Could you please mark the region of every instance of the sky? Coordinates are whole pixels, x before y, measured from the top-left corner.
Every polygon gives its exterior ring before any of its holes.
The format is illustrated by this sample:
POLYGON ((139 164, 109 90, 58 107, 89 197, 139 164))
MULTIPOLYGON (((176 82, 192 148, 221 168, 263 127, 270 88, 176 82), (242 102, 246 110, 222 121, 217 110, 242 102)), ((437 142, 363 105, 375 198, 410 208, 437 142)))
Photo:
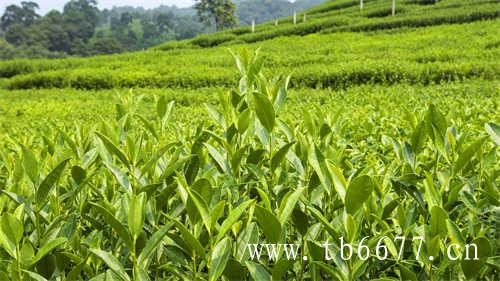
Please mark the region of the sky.
MULTIPOLYGON (((114 6, 141 6, 145 8, 153 8, 157 7, 161 5, 175 5, 178 7, 188 7, 194 4, 194 0, 128 0, 124 1, 120 0, 97 0, 99 9, 110 8, 114 6)), ((38 13, 42 15, 53 9, 56 9, 61 11, 66 2, 70 0, 30 0, 39 4, 39 8, 38 13)), ((0 14, 4 13, 6 7, 12 4, 18 5, 24 0, 0 0, 0 14)))

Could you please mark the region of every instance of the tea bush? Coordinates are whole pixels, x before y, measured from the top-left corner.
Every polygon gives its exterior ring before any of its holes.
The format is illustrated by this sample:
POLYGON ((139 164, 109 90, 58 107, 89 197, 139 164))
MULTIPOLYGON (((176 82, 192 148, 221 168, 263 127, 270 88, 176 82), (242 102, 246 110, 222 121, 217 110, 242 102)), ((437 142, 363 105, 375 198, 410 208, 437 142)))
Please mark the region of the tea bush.
MULTIPOLYGON (((408 110, 393 104, 394 112, 388 112, 379 93, 365 109, 347 112, 344 116, 318 107, 308 111, 301 101, 302 108, 286 113, 289 77, 283 75, 268 80, 262 72, 264 57, 244 52, 235 56, 240 74, 239 83, 219 96, 218 106, 206 103, 207 121, 192 120, 192 127, 170 121, 178 114, 175 105, 164 96, 122 95, 114 116, 97 126, 40 126, 37 134, 17 138, 7 137, 0 147, 0 279, 5 280, 80 280, 247 280, 374 280, 446 280, 495 279, 497 248, 495 221, 499 195, 497 190, 499 127, 489 118, 498 119, 498 113, 494 113, 497 91, 493 82, 491 96, 445 112, 435 97, 426 101, 414 96, 427 109, 408 110), (396 245, 392 244, 396 236, 423 237, 425 244, 420 249, 409 244, 401 248, 401 260, 391 259, 377 261, 356 257, 326 261, 320 250, 323 241, 330 241, 333 252, 340 248, 340 236, 353 245, 365 242, 373 247, 382 240, 392 256, 397 256, 396 245), (298 243, 301 247, 300 260, 251 261, 245 246, 249 243, 298 243), (463 246, 473 242, 480 252, 478 261, 448 260, 446 248, 453 242, 463 246), (142 115, 140 106, 145 98, 154 106, 154 115, 142 115), (398 121, 389 123, 384 115, 398 121)), ((359 94, 357 103, 367 104, 366 96, 359 94)), ((469 101, 469 91, 467 85, 464 89, 464 101, 469 101)))
MULTIPOLYGON (((305 37, 287 36, 259 43, 266 52, 268 59, 265 70, 277 73, 287 73, 293 68, 291 87, 321 87, 344 88, 365 83, 378 84, 411 83, 420 84, 439 83, 479 78, 489 80, 497 79, 500 71, 495 59, 498 55, 498 48, 486 47, 496 41, 496 32, 500 26, 498 20, 467 24, 433 27, 387 33, 379 31, 372 33, 336 33, 325 35, 309 35, 305 37), (415 48, 415 44, 423 44, 433 48, 415 48), (307 52, 297 52, 297 50, 307 50, 307 52)), ((9 78, 2 82, 5 87, 11 89, 52 88, 62 88, 71 87, 85 89, 95 89, 156 87, 195 88, 211 86, 232 86, 237 80, 237 76, 231 69, 231 61, 224 54, 226 46, 206 49, 173 49, 165 52, 159 51, 148 51, 135 53, 79 59, 73 58, 61 60, 33 60, 30 70, 26 69, 22 73, 9 78)), ((0 70, 11 68, 12 61, 0 62, 0 70)), ((241 48, 236 45, 230 48, 241 48)))

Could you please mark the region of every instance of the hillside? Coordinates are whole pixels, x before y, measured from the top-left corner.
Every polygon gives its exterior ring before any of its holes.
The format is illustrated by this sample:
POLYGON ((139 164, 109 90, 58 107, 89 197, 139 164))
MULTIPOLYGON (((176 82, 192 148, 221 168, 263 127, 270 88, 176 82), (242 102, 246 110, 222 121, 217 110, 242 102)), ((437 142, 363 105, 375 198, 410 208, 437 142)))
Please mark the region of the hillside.
POLYGON ((391 1, 366 0, 360 12, 359 1, 335 0, 320 5, 298 15, 295 26, 289 17, 257 25, 254 33, 247 27, 209 34, 187 40, 165 43, 144 51, 79 58, 51 59, 20 59, 0 61, 0 280, 24 281, 83 280, 157 281, 164 280, 228 281, 323 280, 347 281, 498 280, 500 248, 498 237, 500 130, 500 17, 499 1, 446 0, 424 4, 429 1, 397 1, 396 15, 392 16, 391 1))
POLYGON ((253 33, 250 27, 237 28, 232 30, 206 35, 199 36, 192 40, 187 40, 180 43, 174 42, 161 45, 158 48, 163 50, 173 48, 197 46, 204 47, 212 47, 220 44, 229 45, 241 43, 253 43, 281 36, 304 35, 320 32, 324 34, 351 31, 357 32, 362 31, 372 31, 410 27, 419 27, 455 23, 462 23, 488 19, 494 19, 500 17, 500 10, 498 1, 482 0, 477 1, 467 0, 454 0, 440 1, 429 5, 426 0, 406 1, 397 1, 395 16, 391 16, 392 12, 392 6, 391 1, 373 0, 364 1, 364 8, 360 10, 359 1, 345 0, 329 1, 329 2, 297 14, 296 25, 293 24, 293 17, 288 17, 278 20, 278 25, 273 21, 257 26, 253 33))
POLYGON ((342 87, 370 82, 390 84, 399 82, 432 83, 478 77, 493 79, 498 77, 498 65, 489 58, 498 52, 499 4, 493 1, 459 1, 451 0, 432 5, 401 4, 396 16, 387 16, 388 6, 386 2, 368 0, 362 12, 350 1, 336 1, 322 5, 309 11, 308 21, 294 25, 284 18, 278 28, 271 24, 258 25, 255 33, 250 33, 248 28, 200 36, 195 39, 165 44, 148 51, 88 58, 72 58, 56 60, 17 60, 0 62, 0 85, 10 89, 47 88, 59 88, 104 89, 118 87, 198 87, 222 85, 230 85, 235 82, 237 75, 232 71, 231 60, 225 48, 238 49, 244 45, 252 48, 261 47, 271 61, 265 66, 276 72, 287 72, 294 66, 302 66, 294 70, 292 86, 342 87), (225 45, 218 48, 197 49, 201 46, 215 46, 220 44, 225 45), (315 35, 300 37, 294 35, 306 35, 312 32, 321 32, 315 35), (306 49, 307 53, 297 52, 298 49, 306 49), (415 44, 423 47, 413 51, 415 44), (372 34, 391 28, 388 32, 372 34), (460 23, 478 22, 464 25, 460 23), (187 64, 191 67, 180 67, 187 64))

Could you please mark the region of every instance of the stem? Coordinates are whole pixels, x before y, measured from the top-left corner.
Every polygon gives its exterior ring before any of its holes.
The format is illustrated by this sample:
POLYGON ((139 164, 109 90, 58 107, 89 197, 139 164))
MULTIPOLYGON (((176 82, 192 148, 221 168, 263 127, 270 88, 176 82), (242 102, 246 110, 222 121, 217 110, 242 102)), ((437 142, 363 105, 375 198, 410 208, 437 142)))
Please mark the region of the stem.
POLYGON ((269 132, 269 176, 268 191, 269 193, 273 198, 274 199, 273 193, 271 192, 273 184, 273 180, 272 161, 273 152, 272 137, 272 132, 269 132))
POLYGON ((193 281, 196 281, 197 277, 196 259, 196 255, 197 254, 193 253, 193 261, 192 265, 193 277, 193 281))
POLYGON ((134 237, 132 243, 132 249, 131 249, 133 264, 133 280, 137 280, 138 276, 137 271, 137 266, 136 249, 136 237, 134 237))
POLYGON ((16 245, 16 260, 17 266, 18 280, 20 281, 24 280, 22 278, 22 273, 20 259, 21 258, 20 256, 19 245, 16 245))

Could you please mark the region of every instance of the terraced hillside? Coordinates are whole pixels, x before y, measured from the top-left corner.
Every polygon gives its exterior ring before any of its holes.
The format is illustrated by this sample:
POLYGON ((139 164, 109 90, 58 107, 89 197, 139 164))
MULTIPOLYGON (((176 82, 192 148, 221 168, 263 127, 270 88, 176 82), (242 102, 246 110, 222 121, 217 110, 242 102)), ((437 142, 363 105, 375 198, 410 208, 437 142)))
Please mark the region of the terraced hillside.
POLYGON ((499 1, 397 1, 396 14, 392 16, 391 1, 365 1, 361 11, 358 1, 330 1, 306 12, 306 23, 300 13, 294 26, 292 17, 256 26, 255 33, 247 27, 201 36, 192 40, 169 43, 141 52, 96 57, 49 60, 13 60, 0 62, 0 280, 313 280, 379 280, 500 280, 498 225, 500 158, 500 48, 499 1), (254 258, 250 246, 256 243, 298 245, 298 256, 290 260, 282 248, 276 256, 264 250, 261 259, 254 258))

